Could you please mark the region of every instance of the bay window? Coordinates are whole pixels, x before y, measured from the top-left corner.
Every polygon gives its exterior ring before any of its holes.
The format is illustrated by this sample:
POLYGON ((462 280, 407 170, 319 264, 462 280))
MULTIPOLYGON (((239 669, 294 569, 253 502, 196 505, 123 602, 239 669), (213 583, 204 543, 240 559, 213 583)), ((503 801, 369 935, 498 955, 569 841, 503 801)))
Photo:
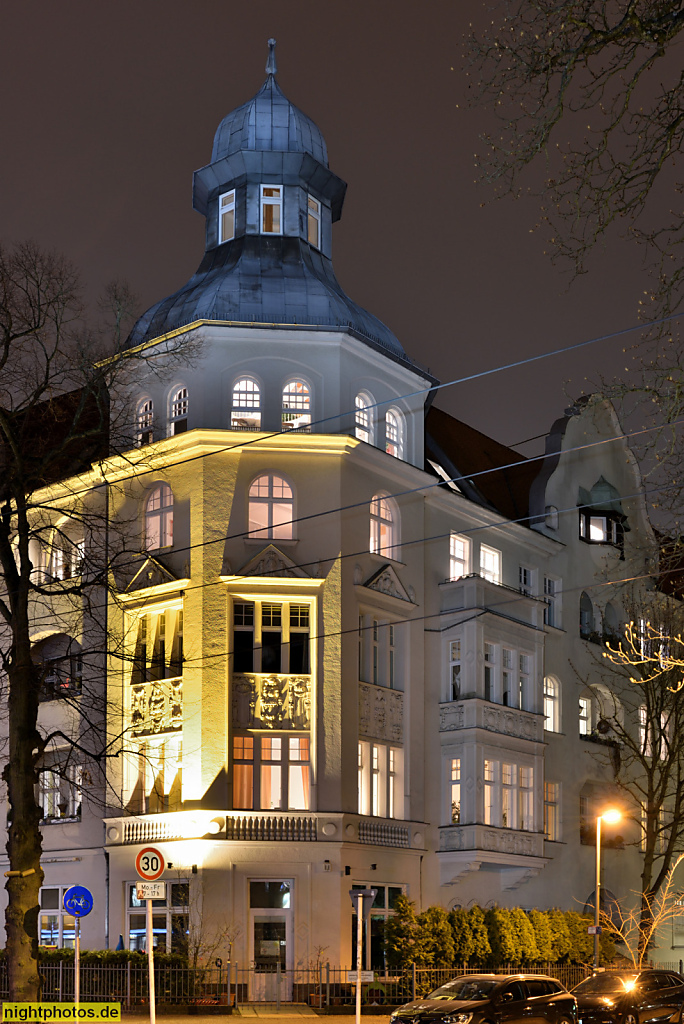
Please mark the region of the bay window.
POLYGON ((358 747, 358 810, 360 814, 389 818, 402 818, 404 814, 404 768, 403 751, 401 747, 374 741, 361 740, 358 747))
POLYGON ((308 735, 297 735, 278 733, 269 735, 234 735, 232 748, 233 808, 251 810, 310 810, 310 740, 308 735))
POLYGON ((534 831, 534 766, 485 758, 483 767, 484 797, 483 815, 485 824, 499 827, 525 831, 534 831))

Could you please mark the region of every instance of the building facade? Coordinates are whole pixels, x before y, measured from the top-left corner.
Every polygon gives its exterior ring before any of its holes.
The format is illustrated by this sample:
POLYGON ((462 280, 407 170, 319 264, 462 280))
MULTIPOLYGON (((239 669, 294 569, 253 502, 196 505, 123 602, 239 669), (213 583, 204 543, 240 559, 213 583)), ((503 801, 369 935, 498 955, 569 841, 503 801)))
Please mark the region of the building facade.
MULTIPOLYGON (((68 946, 74 922, 60 909, 62 890, 77 882, 92 888, 97 910, 83 922, 84 946, 142 948, 145 912, 134 896, 135 856, 144 845, 158 846, 166 859, 167 900, 154 908, 155 943, 167 949, 221 935, 234 960, 267 968, 305 965, 322 949, 330 963, 350 964, 354 923, 349 889, 371 885, 378 890, 371 923, 373 960, 380 964, 382 927, 401 891, 422 906, 493 905, 582 909, 595 888, 590 823, 615 793, 606 737, 620 685, 600 660, 602 636, 625 620, 620 583, 656 566, 657 552, 637 467, 610 406, 589 402, 567 412, 549 434, 547 457, 529 461, 432 406, 436 381, 407 355, 391 331, 342 292, 332 267, 332 225, 341 215, 346 185, 330 170, 322 133, 281 93, 271 52, 263 89, 218 126, 210 163, 194 175, 194 208, 207 219, 206 251, 190 282, 145 313, 131 333, 128 349, 145 354, 144 367, 117 395, 113 406, 127 410, 128 443, 80 482, 83 490, 108 504, 113 587, 106 594, 105 658, 87 660, 88 610, 60 606, 59 582, 78 575, 95 539, 70 524, 73 481, 56 496, 53 539, 35 552, 34 564, 56 585, 49 620, 35 625, 36 652, 55 676, 41 708, 41 725, 80 738, 90 729, 106 731, 109 752, 105 785, 57 743, 41 777, 45 879, 40 914, 41 942, 68 946), (102 696, 85 715, 87 685, 102 696)), ((605 853, 605 885, 627 903, 638 881, 638 809, 630 808, 605 853)))

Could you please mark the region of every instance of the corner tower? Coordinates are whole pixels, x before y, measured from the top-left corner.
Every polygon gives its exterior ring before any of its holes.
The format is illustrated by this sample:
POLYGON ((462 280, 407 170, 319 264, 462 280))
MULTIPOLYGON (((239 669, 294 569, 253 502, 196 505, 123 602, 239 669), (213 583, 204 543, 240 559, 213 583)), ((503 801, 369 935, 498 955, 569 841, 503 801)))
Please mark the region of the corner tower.
POLYGON ((285 97, 276 80, 275 40, 270 40, 266 82, 251 100, 226 115, 215 133, 211 162, 194 173, 193 207, 206 218, 206 249, 198 270, 184 286, 149 309, 136 324, 128 341, 132 347, 200 320, 248 324, 293 325, 338 329, 349 328, 368 344, 403 361, 408 361, 396 337, 383 323, 348 297, 337 281, 332 264, 332 224, 340 218, 347 185, 329 169, 326 144, 318 127, 285 97))

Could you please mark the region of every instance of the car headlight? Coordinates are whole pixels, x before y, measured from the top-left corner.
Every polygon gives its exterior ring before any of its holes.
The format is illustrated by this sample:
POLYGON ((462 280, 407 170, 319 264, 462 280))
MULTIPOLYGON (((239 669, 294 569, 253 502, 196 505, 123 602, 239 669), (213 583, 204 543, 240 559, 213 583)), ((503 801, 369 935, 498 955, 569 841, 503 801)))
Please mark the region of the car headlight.
POLYGON ((472 1011, 467 1013, 458 1013, 450 1014, 442 1018, 442 1024, 469 1024, 473 1016, 472 1011))

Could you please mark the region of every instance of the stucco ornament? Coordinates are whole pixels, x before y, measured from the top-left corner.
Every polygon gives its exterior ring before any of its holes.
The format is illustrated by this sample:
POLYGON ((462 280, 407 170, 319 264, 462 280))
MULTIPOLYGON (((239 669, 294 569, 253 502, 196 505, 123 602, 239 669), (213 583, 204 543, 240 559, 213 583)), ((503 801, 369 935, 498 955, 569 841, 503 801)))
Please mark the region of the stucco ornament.
POLYGON ((359 734, 370 738, 400 742, 403 738, 403 693, 374 685, 361 683, 359 687, 359 734))
POLYGON ((242 673, 233 675, 232 710, 232 726, 238 729, 254 728, 279 729, 310 729, 312 696, 310 677, 279 674, 242 673))
POLYGON ((363 584, 367 589, 384 594, 389 596, 410 603, 414 603, 408 592, 401 582, 394 568, 387 563, 363 584))
POLYGON ((132 685, 131 692, 130 726, 132 734, 136 736, 149 735, 177 731, 182 728, 183 716, 183 700, 182 679, 160 680, 148 683, 132 685))

